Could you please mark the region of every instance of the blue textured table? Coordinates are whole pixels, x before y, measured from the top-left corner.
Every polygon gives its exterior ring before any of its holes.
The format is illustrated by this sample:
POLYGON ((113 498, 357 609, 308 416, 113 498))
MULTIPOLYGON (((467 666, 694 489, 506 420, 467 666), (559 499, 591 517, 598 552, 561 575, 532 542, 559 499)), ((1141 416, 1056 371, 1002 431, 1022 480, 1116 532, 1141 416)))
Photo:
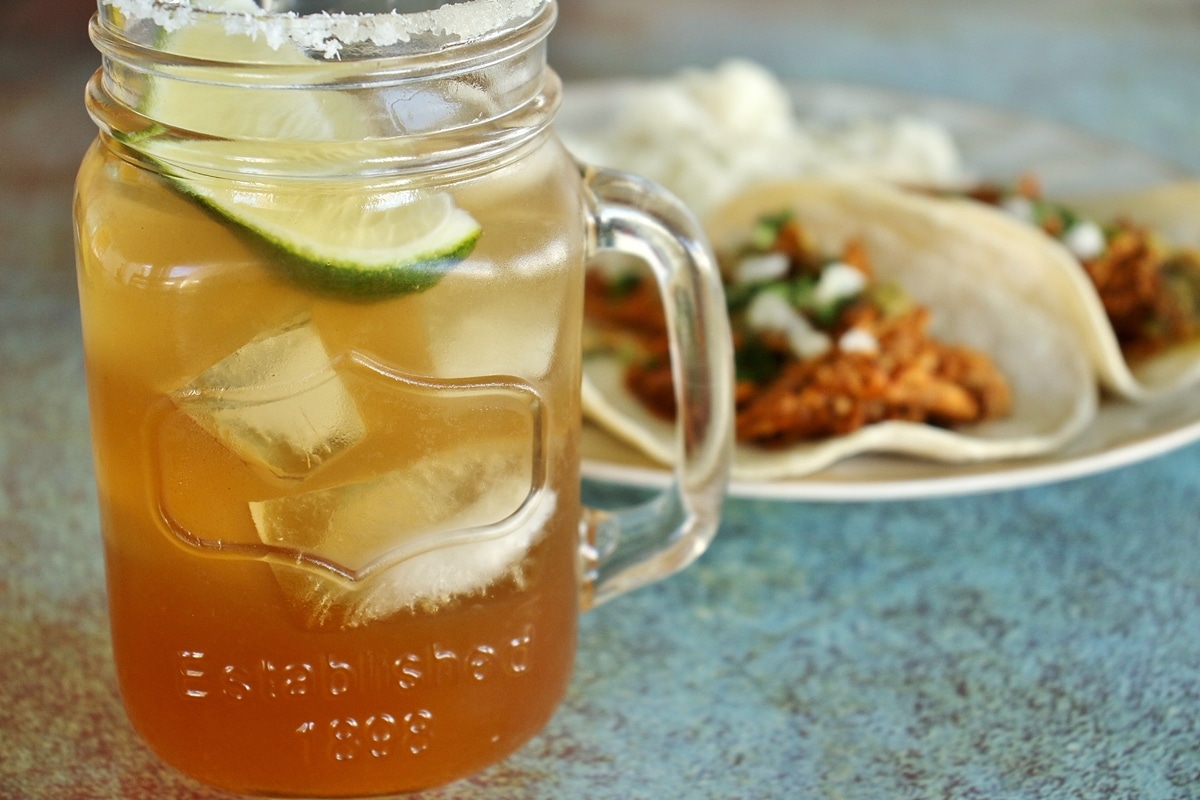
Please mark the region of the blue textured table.
MULTIPOLYGON (((1067 483, 979 496, 864 504, 827 504, 734 500, 711 551, 685 573, 586 614, 576 675, 565 704, 545 732, 507 762, 463 783, 421 795, 429 800, 705 798, 1191 798, 1200 793, 1200 448, 1194 445, 1150 461, 1067 483)), ((73 169, 92 131, 82 109, 82 83, 95 58, 45 42, 12 41, 0 52, 0 425, 0 798, 220 798, 158 763, 135 736, 122 714, 110 660, 70 248, 69 190, 73 169)), ((645 45, 680 19, 682 3, 578 0, 555 35, 556 61, 569 79, 655 72, 735 54, 755 55, 787 76, 841 80, 949 95, 1063 119, 1200 168, 1200 15, 1194 2, 1095 3, 1083 21, 1066 0, 971 5, 919 0, 910 18, 883 1, 855 5, 857 16, 838 16, 833 2, 738 4, 695 0, 660 48, 645 45), (1046 81, 1045 65, 1067 71, 1062 79, 1046 81)), ((592 486, 588 496, 605 502, 629 500, 633 491, 592 486)))

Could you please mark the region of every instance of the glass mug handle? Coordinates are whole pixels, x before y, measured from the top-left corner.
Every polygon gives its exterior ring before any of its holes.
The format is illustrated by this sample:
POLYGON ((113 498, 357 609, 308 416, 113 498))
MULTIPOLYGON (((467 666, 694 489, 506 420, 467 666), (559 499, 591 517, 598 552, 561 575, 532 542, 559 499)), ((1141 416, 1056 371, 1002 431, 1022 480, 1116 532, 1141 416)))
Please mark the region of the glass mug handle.
POLYGON ((676 406, 676 453, 673 484, 644 504, 612 512, 585 507, 582 526, 584 571, 581 601, 585 609, 683 569, 703 553, 716 534, 732 457, 733 360, 728 318, 718 269, 693 215, 677 200, 647 180, 620 171, 581 165, 584 186, 591 196, 589 252, 617 251, 640 258, 650 267, 660 290, 666 315, 676 406))

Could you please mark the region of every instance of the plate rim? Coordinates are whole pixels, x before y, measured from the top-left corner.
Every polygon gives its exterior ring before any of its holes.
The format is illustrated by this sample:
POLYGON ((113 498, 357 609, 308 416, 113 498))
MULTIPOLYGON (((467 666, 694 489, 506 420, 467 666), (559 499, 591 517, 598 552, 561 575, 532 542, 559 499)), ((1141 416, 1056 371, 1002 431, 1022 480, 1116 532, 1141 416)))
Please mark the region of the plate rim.
MULTIPOLYGON (((1052 461, 1037 460, 996 462, 1009 466, 1004 469, 966 474, 896 480, 821 480, 822 470, 807 476, 771 481, 730 481, 726 490, 730 496, 747 499, 834 502, 872 502, 976 495, 1050 485, 1100 474, 1147 461, 1200 441, 1200 417, 1185 425, 1090 454, 1052 461)), ((581 461, 581 476, 589 480, 646 489, 666 489, 674 479, 671 471, 649 466, 624 465, 585 457, 581 461)), ((852 457, 846 461, 874 458, 869 454, 852 457)))

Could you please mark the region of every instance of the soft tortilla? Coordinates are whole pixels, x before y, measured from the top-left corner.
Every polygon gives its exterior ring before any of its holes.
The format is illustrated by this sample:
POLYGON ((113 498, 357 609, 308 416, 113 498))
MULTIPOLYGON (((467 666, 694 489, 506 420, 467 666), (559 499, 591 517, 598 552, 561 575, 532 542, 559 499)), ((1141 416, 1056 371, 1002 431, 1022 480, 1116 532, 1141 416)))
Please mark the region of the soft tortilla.
MULTIPOLYGON (((1060 269, 1080 274, 1084 286, 1078 291, 1095 310, 1089 314, 1085 331, 1101 382, 1108 390, 1130 401, 1149 402, 1200 384, 1200 340, 1183 343, 1132 365, 1126 361, 1094 288, 1071 253, 1055 240, 1045 237, 1051 256, 1060 269)), ((1067 202, 1070 207, 1100 220, 1107 220, 1125 216, 1149 228, 1171 245, 1178 247, 1200 248, 1200 181, 1184 181, 1131 192, 1073 199, 1067 202)))
MULTIPOLYGON (((851 239, 861 239, 867 246, 878 278, 897 282, 920 304, 931 309, 931 334, 947 342, 970 346, 988 353, 1011 382, 1014 401, 1013 413, 1006 418, 954 431, 905 421, 871 425, 851 434, 773 450, 737 445, 732 478, 742 480, 771 480, 805 476, 860 452, 888 452, 959 463, 1035 456, 1060 448, 1090 423, 1097 410, 1094 371, 1076 336, 1079 321, 1062 316, 1059 291, 1047 286, 1043 236, 1018 224, 975 224, 975 216, 994 221, 996 215, 960 203, 919 196, 876 183, 817 180, 803 180, 762 186, 737 196, 712 216, 706 228, 716 248, 744 237, 761 215, 791 209, 820 251, 837 252, 851 239)), ((675 461, 674 426, 651 415, 624 387, 622 363, 614 356, 596 355, 586 359, 583 400, 586 415, 663 465, 675 461)))

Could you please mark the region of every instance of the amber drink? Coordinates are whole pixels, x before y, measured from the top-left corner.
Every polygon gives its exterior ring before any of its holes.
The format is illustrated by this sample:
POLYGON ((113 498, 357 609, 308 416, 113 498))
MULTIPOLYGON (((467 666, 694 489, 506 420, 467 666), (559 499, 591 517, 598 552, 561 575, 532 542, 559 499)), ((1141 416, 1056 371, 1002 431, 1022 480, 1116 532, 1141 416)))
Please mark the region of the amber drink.
MULTIPOLYGON (((366 796, 431 787, 471 774, 511 753, 544 726, 566 690, 574 657, 577 613, 596 600, 675 570, 695 556, 714 531, 725 466, 726 420, 696 405, 712 427, 696 446, 705 464, 660 524, 662 545, 607 567, 605 537, 618 539, 622 519, 589 513, 580 503, 580 341, 583 265, 595 249, 628 244, 604 234, 609 199, 563 150, 549 127, 560 87, 544 65, 544 40, 555 15, 550 2, 516 2, 481 31, 446 32, 415 13, 397 41, 303 28, 304 15, 268 14, 232 0, 201 10, 148 0, 102 1, 91 32, 106 61, 89 86, 89 108, 102 130, 78 173, 76 205, 79 287, 114 650, 122 696, 134 727, 163 760, 206 783, 244 793, 295 796, 366 796), (685 556, 677 550, 678 530, 691 542, 685 556)), ((683 351, 721 392, 727 352, 703 329, 683 351)), ((716 276, 703 258, 691 268, 705 293, 716 276)))

